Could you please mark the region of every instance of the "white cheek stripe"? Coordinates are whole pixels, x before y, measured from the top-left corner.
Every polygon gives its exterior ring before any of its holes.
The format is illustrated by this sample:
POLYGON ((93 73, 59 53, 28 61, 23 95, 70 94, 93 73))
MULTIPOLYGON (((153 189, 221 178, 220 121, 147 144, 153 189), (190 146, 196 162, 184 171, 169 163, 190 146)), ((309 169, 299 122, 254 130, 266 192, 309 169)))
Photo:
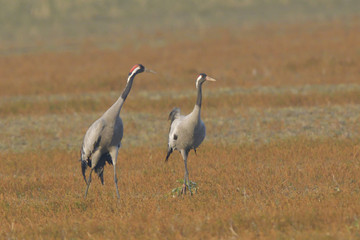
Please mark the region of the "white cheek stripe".
POLYGON ((196 88, 198 88, 199 81, 200 81, 202 77, 200 75, 197 79, 196 84, 196 88))
POLYGON ((136 67, 138 68, 135 68, 129 76, 127 82, 129 82, 129 81, 132 77, 134 74, 135 73, 140 69, 140 67, 136 67))

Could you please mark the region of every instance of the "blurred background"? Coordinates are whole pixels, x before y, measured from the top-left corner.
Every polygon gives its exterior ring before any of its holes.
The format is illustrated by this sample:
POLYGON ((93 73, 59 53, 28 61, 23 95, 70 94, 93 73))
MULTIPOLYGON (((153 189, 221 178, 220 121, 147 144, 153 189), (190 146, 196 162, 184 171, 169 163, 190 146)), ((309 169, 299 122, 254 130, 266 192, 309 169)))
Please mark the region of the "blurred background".
MULTIPOLYGON (((99 47, 114 48, 120 48, 129 41, 138 44, 150 41, 143 36, 139 38, 137 34, 155 35, 162 33, 173 34, 180 38, 190 39, 198 37, 199 31, 215 28, 225 28, 231 31, 238 31, 243 28, 249 28, 259 25, 266 25, 276 23, 288 24, 298 22, 319 21, 323 22, 338 19, 348 22, 354 17, 359 17, 360 7, 360 2, 355 0, 225 0, 193 1, 189 0, 177 1, 151 0, 120 1, 112 0, 76 0, 72 1, 52 0, 16 0, 12 1, 0 0, 0 30, 1 54, 21 53, 42 50, 58 50, 76 48, 79 42, 87 40, 99 47), (184 34, 178 33, 185 30, 184 34)), ((153 45, 165 44, 167 42, 159 36, 149 39, 153 45)))

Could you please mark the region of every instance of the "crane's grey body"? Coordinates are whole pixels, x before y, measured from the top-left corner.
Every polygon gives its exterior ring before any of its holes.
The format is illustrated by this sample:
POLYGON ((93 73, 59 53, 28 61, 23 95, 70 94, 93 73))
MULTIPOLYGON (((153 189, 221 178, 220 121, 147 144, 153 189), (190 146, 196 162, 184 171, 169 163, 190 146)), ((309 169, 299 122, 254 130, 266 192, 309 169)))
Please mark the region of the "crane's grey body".
POLYGON ((200 117, 200 107, 197 105, 195 105, 194 110, 190 114, 186 116, 180 115, 180 110, 177 108, 171 112, 175 111, 178 113, 174 117, 170 129, 168 142, 170 147, 174 150, 182 150, 182 149, 190 151, 192 149, 198 148, 204 139, 206 134, 206 129, 204 124, 200 117))
POLYGON ((85 134, 82 149, 82 159, 91 159, 96 166, 96 159, 94 159, 94 155, 100 155, 100 158, 103 154, 113 152, 120 147, 121 142, 123 135, 123 123, 120 114, 121 107, 124 101, 121 97, 115 104, 98 119, 92 124, 85 134), (120 104, 120 107, 116 106, 120 104))
POLYGON ((137 74, 147 70, 140 64, 134 66, 131 70, 128 77, 127 84, 122 94, 114 104, 98 119, 92 124, 85 134, 81 151, 81 163, 83 176, 87 185, 85 193, 86 198, 91 181, 91 176, 93 169, 98 175, 103 185, 103 172, 106 162, 113 165, 114 169, 114 180, 116 189, 117 197, 120 197, 117 184, 116 166, 118 153, 123 135, 123 124, 120 113, 125 100, 131 89, 134 78, 137 74), (87 167, 91 168, 88 180, 86 180, 85 172, 87 167))
POLYGON ((204 122, 201 119, 202 88, 202 84, 207 80, 211 81, 215 81, 215 79, 209 77, 205 74, 200 74, 198 78, 196 83, 197 91, 197 100, 193 110, 190 114, 184 116, 180 114, 180 108, 175 108, 170 112, 169 116, 169 120, 171 120, 168 142, 168 149, 167 153, 166 160, 167 161, 169 157, 174 150, 180 151, 184 161, 185 169, 184 184, 183 193, 186 193, 186 186, 190 188, 190 184, 188 171, 187 166, 187 159, 189 152, 193 149, 196 153, 196 148, 198 148, 203 141, 206 135, 206 130, 204 122))

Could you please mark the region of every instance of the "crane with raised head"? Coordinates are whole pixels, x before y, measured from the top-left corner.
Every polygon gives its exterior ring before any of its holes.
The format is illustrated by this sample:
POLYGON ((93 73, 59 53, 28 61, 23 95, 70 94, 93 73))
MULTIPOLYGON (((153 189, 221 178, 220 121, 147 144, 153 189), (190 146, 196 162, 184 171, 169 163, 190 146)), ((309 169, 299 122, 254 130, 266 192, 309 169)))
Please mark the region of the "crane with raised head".
POLYGON ((171 111, 169 115, 169 119, 171 122, 168 140, 168 148, 166 157, 165 161, 168 161, 169 157, 174 150, 178 150, 181 154, 184 161, 185 171, 184 180, 184 184, 181 193, 186 193, 186 188, 188 187, 191 195, 192 194, 191 190, 188 170, 187 165, 187 160, 189 152, 193 149, 196 154, 196 150, 203 141, 205 137, 206 133, 206 129, 204 123, 201 119, 202 90, 202 84, 206 81, 217 81, 203 73, 201 73, 198 77, 196 81, 197 95, 197 100, 193 110, 191 113, 185 116, 180 114, 180 108, 175 108, 171 111))
POLYGON ((84 136, 81 152, 81 165, 83 177, 86 183, 85 197, 86 197, 90 186, 92 172, 95 170, 99 177, 102 184, 104 184, 103 173, 106 162, 113 165, 114 175, 114 180, 117 197, 120 198, 117 181, 116 166, 118 153, 123 135, 123 123, 120 114, 123 105, 131 89, 135 76, 140 73, 145 72, 149 72, 156 73, 140 64, 136 64, 131 69, 128 75, 126 87, 118 99, 104 114, 91 125, 84 136), (90 167, 90 171, 88 179, 86 179, 86 171, 87 167, 90 167))

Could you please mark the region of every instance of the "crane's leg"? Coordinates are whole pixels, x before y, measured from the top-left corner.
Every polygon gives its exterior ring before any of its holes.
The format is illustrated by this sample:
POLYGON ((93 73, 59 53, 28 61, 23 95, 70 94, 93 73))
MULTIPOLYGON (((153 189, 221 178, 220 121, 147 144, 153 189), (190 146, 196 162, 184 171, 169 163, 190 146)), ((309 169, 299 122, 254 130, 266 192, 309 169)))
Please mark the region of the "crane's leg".
POLYGON ((116 171, 116 164, 112 165, 114 166, 114 178, 115 186, 118 200, 119 198, 120 200, 120 196, 118 188, 118 183, 117 185, 118 181, 116 171))
POLYGON ((93 170, 93 168, 91 168, 89 176, 87 183, 86 191, 85 192, 85 197, 84 195, 85 199, 87 196, 88 190, 90 186, 91 181, 91 177, 93 170))
POLYGON ((117 159, 118 153, 119 148, 114 148, 114 149, 110 151, 110 155, 113 163, 114 171, 114 181, 116 190, 117 198, 120 199, 120 196, 118 188, 118 184, 117 184, 118 182, 116 170, 117 159))
POLYGON ((80 158, 81 164, 82 174, 85 182, 87 185, 86 175, 85 174, 87 166, 87 162, 86 161, 82 161, 80 158))
POLYGON ((184 184, 182 192, 184 194, 186 194, 186 188, 187 186, 191 195, 192 195, 190 184, 189 177, 189 175, 187 167, 187 159, 189 151, 190 150, 181 150, 181 154, 184 160, 185 170, 184 180, 184 184))
POLYGON ((87 183, 87 185, 85 193, 85 198, 86 198, 88 191, 89 188, 91 183, 91 176, 93 171, 99 160, 100 156, 100 151, 96 151, 92 156, 91 163, 91 167, 89 177, 87 183))

